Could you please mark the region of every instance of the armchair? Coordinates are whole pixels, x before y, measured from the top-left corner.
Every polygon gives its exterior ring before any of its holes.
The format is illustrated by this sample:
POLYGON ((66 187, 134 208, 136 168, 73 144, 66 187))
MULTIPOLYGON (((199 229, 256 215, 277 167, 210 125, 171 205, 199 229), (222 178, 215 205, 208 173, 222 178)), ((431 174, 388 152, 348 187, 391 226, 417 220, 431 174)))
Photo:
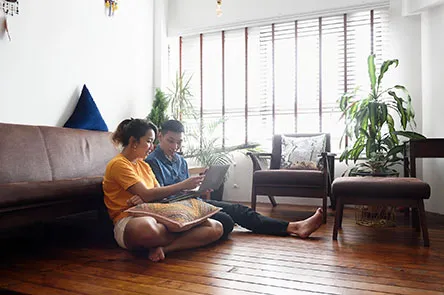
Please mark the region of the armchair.
MULTIPOLYGON (((327 196, 331 197, 330 190, 334 174, 334 154, 330 154, 330 134, 325 133, 325 151, 321 153, 321 170, 303 170, 281 169, 282 145, 282 135, 274 135, 272 142, 272 153, 248 153, 253 163, 253 174, 251 204, 252 209, 256 210, 257 195, 267 195, 272 203, 273 207, 277 206, 274 196, 297 197, 322 198, 323 216, 323 222, 326 223, 327 211, 327 196), (262 169, 263 159, 268 159, 270 163, 268 169, 262 169)), ((317 134, 285 134, 284 136, 292 138, 311 137, 322 135, 322 132, 317 134)), ((336 203, 331 199, 332 206, 336 203)))

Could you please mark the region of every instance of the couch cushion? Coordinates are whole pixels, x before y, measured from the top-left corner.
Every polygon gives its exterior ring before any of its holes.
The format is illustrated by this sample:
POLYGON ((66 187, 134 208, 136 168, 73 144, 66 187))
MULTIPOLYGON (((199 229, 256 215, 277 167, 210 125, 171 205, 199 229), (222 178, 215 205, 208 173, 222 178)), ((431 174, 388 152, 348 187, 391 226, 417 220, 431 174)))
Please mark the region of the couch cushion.
POLYGON ((111 140, 111 132, 93 131, 54 127, 39 127, 45 140, 49 161, 51 167, 53 180, 60 180, 72 178, 97 176, 98 175, 103 175, 107 164, 118 152, 111 140))
POLYGON ((298 170, 260 170, 253 173, 253 181, 255 185, 267 185, 280 186, 278 185, 289 186, 287 185, 304 187, 323 186, 325 182, 324 175, 322 171, 314 170, 306 170, 302 171, 298 170))
POLYGON ((0 123, 0 183, 35 181, 48 181, 52 179, 52 174, 46 150, 43 136, 38 126, 32 126, 0 123))
POLYGON ((38 203, 50 201, 65 200, 70 198, 74 198, 78 199, 94 197, 103 198, 102 183, 103 176, 97 176, 95 177, 81 178, 65 180, 36 182, 25 182, 4 184, 0 184, 0 190, 1 194, 0 201, 0 208, 4 208, 10 206, 21 206, 34 203, 38 203))

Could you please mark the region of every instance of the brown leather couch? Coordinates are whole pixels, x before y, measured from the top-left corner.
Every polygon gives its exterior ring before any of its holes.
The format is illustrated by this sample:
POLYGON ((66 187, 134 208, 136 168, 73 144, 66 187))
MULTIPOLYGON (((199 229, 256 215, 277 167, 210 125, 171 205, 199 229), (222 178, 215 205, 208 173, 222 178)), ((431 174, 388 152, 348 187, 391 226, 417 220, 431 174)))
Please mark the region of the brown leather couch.
POLYGON ((88 211, 103 209, 103 202, 102 179, 107 162, 116 155, 117 151, 111 141, 110 132, 90 131, 56 127, 20 125, 0 123, 0 230, 11 228, 88 211))

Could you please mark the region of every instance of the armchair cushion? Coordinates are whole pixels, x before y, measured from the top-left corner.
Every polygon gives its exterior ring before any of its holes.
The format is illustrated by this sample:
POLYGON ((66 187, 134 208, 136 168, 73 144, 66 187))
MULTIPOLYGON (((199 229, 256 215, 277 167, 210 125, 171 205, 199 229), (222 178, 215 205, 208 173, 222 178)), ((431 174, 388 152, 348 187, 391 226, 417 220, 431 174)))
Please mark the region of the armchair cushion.
POLYGON ((288 167, 287 167, 283 169, 300 170, 320 170, 319 167, 316 162, 312 161, 300 161, 302 162, 297 161, 293 163, 288 167))
POLYGON ((312 170, 320 170, 318 158, 319 155, 326 150, 326 134, 319 134, 321 135, 306 137, 292 137, 282 136, 281 167, 283 169, 312 170))
POLYGON ((262 170, 254 172, 253 177, 253 185, 262 186, 260 185, 283 186, 288 186, 315 187, 321 187, 325 185, 325 176, 323 172, 318 170, 314 171, 286 170, 262 170))

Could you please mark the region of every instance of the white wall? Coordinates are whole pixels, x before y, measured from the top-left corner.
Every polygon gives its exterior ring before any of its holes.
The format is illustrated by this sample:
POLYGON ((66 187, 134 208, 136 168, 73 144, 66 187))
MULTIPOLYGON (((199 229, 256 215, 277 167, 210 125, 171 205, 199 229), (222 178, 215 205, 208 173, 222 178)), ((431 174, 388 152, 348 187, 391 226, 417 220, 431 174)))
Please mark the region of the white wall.
MULTIPOLYGON (((429 8, 421 14, 422 26, 422 57, 423 69, 422 73, 423 85, 422 91, 423 97, 423 111, 424 115, 423 124, 424 133, 429 137, 444 137, 444 131, 442 128, 442 111, 444 107, 443 93, 442 89, 444 73, 444 58, 443 54, 444 50, 444 5, 436 7, 429 8)), ((423 163, 424 179, 432 186, 432 195, 429 201, 426 202, 426 209, 429 211, 444 214, 444 159, 425 159, 423 163)))
POLYGON ((154 69, 154 87, 164 89, 168 82, 168 71, 165 69, 168 69, 168 42, 167 35, 168 29, 167 25, 168 13, 168 6, 169 0, 153 0, 154 2, 154 69))
MULTIPOLYGON (((421 75, 422 69, 421 52, 421 42, 417 42, 421 39, 421 19, 420 15, 404 15, 405 11, 405 3, 401 0, 390 0, 390 26, 389 43, 391 47, 390 58, 395 58, 399 60, 399 66, 394 70, 390 70, 388 75, 384 77, 390 86, 398 84, 406 86, 409 91, 412 98, 412 104, 416 113, 415 120, 417 125, 414 131, 423 133, 423 113, 422 82, 421 75)), ((421 178, 423 174, 422 165, 422 160, 418 160, 417 165, 417 176, 421 178)))
MULTIPOLYGON (((0 122, 42 125, 62 126, 70 115, 77 101, 83 84, 87 84, 109 128, 113 130, 122 119, 130 116, 137 117, 146 117, 151 104, 153 89, 153 1, 140 0, 120 1, 120 7, 113 19, 104 15, 104 1, 76 0, 78 1, 41 0, 39 1, 20 1, 20 15, 8 18, 12 41, 8 41, 3 31, 0 30, 0 122)), ((0 20, 4 17, 0 11, 0 20)))
POLYGON ((223 15, 219 17, 216 16, 216 0, 170 0, 169 4, 168 21, 168 36, 184 35, 197 32, 200 33, 217 29, 226 29, 234 27, 251 25, 265 22, 269 23, 276 20, 283 21, 287 18, 316 16, 340 13, 345 9, 349 10, 359 7, 375 7, 382 4, 387 4, 390 0, 312 0, 308 1, 292 0, 222 0, 222 7, 223 15))

